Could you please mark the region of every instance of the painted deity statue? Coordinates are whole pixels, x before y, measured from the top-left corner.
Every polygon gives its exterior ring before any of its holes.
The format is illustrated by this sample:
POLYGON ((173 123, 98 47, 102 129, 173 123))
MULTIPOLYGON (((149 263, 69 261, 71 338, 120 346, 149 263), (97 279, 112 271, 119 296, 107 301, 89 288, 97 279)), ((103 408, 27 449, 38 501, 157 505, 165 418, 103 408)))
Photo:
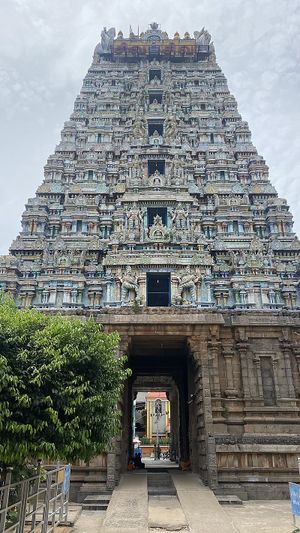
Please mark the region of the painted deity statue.
POLYGON ((131 267, 127 265, 125 273, 123 277, 122 282, 121 299, 123 304, 126 303, 132 302, 132 300, 136 299, 138 295, 138 289, 139 289, 136 277, 132 273, 131 267), (130 298, 130 294, 131 296, 133 292, 134 298, 130 298))
POLYGON ((185 269, 184 273, 182 274, 180 282, 178 288, 178 292, 181 303, 185 300, 184 296, 184 292, 185 293, 189 294, 192 302, 193 304, 196 300, 196 285, 197 277, 193 274, 191 273, 190 268, 188 265, 185 269))

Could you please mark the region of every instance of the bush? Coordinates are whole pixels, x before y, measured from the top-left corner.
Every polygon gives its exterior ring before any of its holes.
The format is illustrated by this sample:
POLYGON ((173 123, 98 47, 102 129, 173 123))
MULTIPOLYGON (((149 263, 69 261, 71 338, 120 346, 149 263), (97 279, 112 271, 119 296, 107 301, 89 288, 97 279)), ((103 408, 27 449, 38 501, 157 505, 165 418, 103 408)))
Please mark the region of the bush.
POLYGON ((119 338, 117 333, 105 334, 93 320, 82 321, 71 317, 47 316, 36 310, 18 310, 12 300, 1 297, 0 304, 0 465, 22 465, 28 460, 35 459, 64 460, 73 462, 78 459, 87 460, 105 450, 114 436, 118 433, 120 413, 117 407, 124 381, 130 372, 123 367, 125 359, 118 357, 119 338))

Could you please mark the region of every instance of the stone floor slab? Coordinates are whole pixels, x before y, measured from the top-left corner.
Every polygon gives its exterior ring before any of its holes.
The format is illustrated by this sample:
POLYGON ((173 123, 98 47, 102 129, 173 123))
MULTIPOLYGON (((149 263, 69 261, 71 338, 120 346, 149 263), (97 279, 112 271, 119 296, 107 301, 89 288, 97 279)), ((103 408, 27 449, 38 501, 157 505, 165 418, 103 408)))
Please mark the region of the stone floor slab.
POLYGON ((197 475, 187 472, 182 472, 174 471, 171 473, 178 497, 183 511, 186 517, 190 532, 193 533, 236 533, 240 531, 234 526, 233 521, 225 512, 210 489, 204 486, 197 475))
POLYGON ((74 529, 73 528, 74 533, 97 533, 101 531, 101 527, 105 516, 105 512, 101 511, 82 511, 82 512, 75 524, 74 529))
MULTIPOLYGON (((242 507, 228 506, 224 507, 224 510, 229 517, 233 520, 240 533, 291 533, 295 530, 295 526, 293 525, 290 502, 282 500, 269 500, 265 501, 259 500, 255 501, 250 499, 250 501, 244 502, 242 507)), ((297 525, 300 529, 300 516, 297 520, 297 525)))
POLYGON ((187 527, 187 521, 179 502, 176 496, 162 496, 149 497, 149 505, 148 509, 149 513, 148 518, 148 526, 152 529, 159 528, 160 530, 175 531, 179 531, 187 527))
POLYGON ((123 532, 138 533, 147 533, 148 527, 148 505, 147 482, 147 477, 145 472, 137 472, 123 475, 118 486, 113 493, 107 510, 101 533, 119 533, 123 532))

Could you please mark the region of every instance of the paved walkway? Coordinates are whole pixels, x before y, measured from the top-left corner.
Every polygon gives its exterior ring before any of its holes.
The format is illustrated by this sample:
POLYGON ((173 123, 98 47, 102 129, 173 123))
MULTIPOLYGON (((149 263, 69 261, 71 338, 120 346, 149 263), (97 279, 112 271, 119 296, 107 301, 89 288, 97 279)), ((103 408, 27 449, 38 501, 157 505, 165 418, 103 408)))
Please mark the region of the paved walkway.
POLYGON ((147 475, 145 471, 141 471, 124 474, 121 478, 120 484, 113 492, 102 527, 100 528, 99 533, 148 533, 148 502, 147 479, 147 475))
POLYGON ((166 531, 171 532, 178 531, 194 533, 209 533, 222 531, 222 533, 235 533, 239 531, 233 527, 231 518, 225 513, 212 492, 201 484, 199 478, 193 473, 170 470, 179 497, 170 496, 150 497, 148 501, 147 480, 147 475, 145 471, 123 474, 120 484, 113 493, 106 515, 104 519, 95 513, 94 522, 92 512, 88 515, 83 512, 75 528, 76 533, 125 533, 153 533, 157 530, 161 532, 166 531))
POLYGON ((175 533, 249 533, 292 533, 294 529, 290 509, 290 503, 286 501, 254 501, 244 502, 243 506, 220 506, 211 490, 202 485, 197 475, 187 472, 172 470, 170 473, 177 491, 178 500, 175 496, 148 497, 146 472, 137 472, 125 474, 122 478, 120 484, 115 490, 108 508, 107 512, 83 511, 73 531, 77 533, 175 533))
POLYGON ((210 489, 204 486, 197 475, 189 472, 173 471, 171 473, 174 484, 177 491, 177 495, 183 511, 186 517, 190 533, 210 533, 214 532, 231 533, 237 533, 238 531, 233 524, 232 520, 225 512, 210 489))
MULTIPOLYGON (((224 506, 224 510, 228 516, 230 516, 240 533, 291 533, 296 529, 293 525, 291 510, 290 501, 286 500, 269 500, 257 501, 249 500, 251 501, 244 502, 242 506, 224 506)), ((300 529, 300 516, 297 520, 297 525, 300 529)))

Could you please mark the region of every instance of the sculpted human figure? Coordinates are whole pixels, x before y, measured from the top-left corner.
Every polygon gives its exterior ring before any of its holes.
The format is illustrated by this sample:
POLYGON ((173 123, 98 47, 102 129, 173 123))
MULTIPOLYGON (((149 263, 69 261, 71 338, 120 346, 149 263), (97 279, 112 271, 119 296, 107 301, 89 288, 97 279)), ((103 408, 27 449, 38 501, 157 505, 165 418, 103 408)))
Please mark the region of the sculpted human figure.
POLYGON ((183 299, 183 295, 184 291, 186 291, 190 294, 192 303, 196 301, 196 285, 197 277, 193 274, 191 273, 189 265, 188 267, 187 265, 183 274, 182 274, 178 289, 178 290, 179 295, 182 303, 183 299))
POLYGON ((128 215, 128 226, 130 230, 140 229, 140 228, 142 221, 142 216, 139 209, 138 209, 135 204, 129 211, 128 215))
POLYGON ((199 31, 195 31, 194 34, 194 36, 197 42, 197 44, 202 45, 209 45, 211 41, 211 36, 209 32, 203 27, 199 33, 199 31))
POLYGON ((173 213, 172 221, 174 224, 176 229, 179 229, 186 228, 187 224, 187 216, 189 215, 184 210, 180 203, 173 213))
POLYGON ((140 159, 139 161, 139 157, 136 153, 134 157, 132 172, 133 176, 133 178, 139 178, 141 174, 141 170, 142 166, 140 159))
POLYGON ((174 116, 170 116, 166 119, 164 127, 165 138, 171 140, 175 138, 177 130, 177 125, 176 120, 174 116))
POLYGON ((137 116, 134 123, 133 128, 133 133, 135 138, 144 138, 145 136, 145 124, 142 118, 138 116, 137 116))
POLYGON ((113 40, 115 37, 115 28, 111 28, 108 30, 104 27, 101 33, 101 51, 105 52, 106 51, 110 51, 113 40))
POLYGON ((130 301, 129 297, 131 292, 135 293, 134 294, 134 298, 136 298, 138 294, 138 284, 136 278, 137 277, 132 274, 131 267, 127 265, 125 273, 123 277, 122 282, 121 299, 124 304, 126 301, 130 301))
POLYGON ((178 153, 177 155, 176 153, 173 159, 171 169, 171 173, 174 178, 179 178, 181 173, 180 168, 180 161, 178 157, 178 153))

